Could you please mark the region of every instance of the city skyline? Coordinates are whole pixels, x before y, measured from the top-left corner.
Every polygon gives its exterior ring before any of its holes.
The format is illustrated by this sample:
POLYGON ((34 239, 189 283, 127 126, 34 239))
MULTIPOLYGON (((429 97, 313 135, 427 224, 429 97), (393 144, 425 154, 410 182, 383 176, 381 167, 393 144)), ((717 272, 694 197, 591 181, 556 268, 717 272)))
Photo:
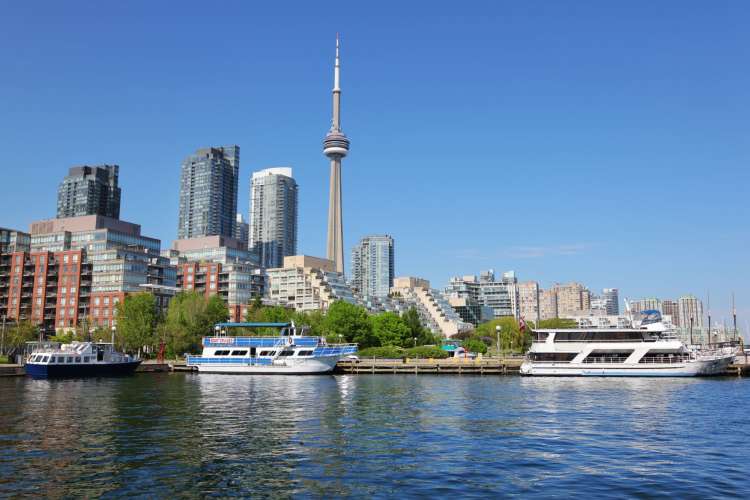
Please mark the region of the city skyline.
MULTIPOLYGON (((166 248, 174 236, 179 162, 186 152, 211 144, 240 144, 244 154, 240 180, 245 186, 251 172, 269 164, 298 164, 299 183, 311 195, 301 203, 300 252, 324 255, 327 173, 319 152, 320 122, 328 117, 330 36, 339 28, 347 34, 348 132, 357 137, 357 156, 350 161, 344 180, 348 232, 343 247, 350 248, 362 235, 386 231, 399 240, 399 269, 407 274, 422 276, 441 286, 452 276, 489 268, 515 269, 521 280, 538 280, 545 289, 553 282, 581 281, 594 290, 616 285, 622 297, 660 296, 675 299, 690 292, 703 300, 710 289, 714 319, 729 315, 729 296, 735 290, 740 318, 748 316, 748 270, 740 249, 747 247, 747 208, 738 201, 749 177, 740 160, 748 156, 737 112, 747 100, 747 72, 725 64, 735 52, 730 37, 744 36, 731 21, 745 11, 710 11, 694 5, 672 21, 685 30, 702 25, 713 43, 685 36, 650 38, 656 51, 630 49, 627 28, 615 28, 615 17, 628 27, 653 28, 653 21, 639 18, 643 5, 619 10, 590 6, 579 20, 580 37, 558 22, 566 14, 556 7, 547 7, 537 21, 550 30, 549 37, 566 33, 565 51, 555 51, 549 39, 533 40, 520 47, 513 37, 529 26, 524 9, 488 12, 488 19, 515 19, 520 25, 501 37, 480 19, 472 19, 450 41, 440 42, 430 24, 417 30, 430 43, 417 43, 406 27, 417 15, 408 8, 391 41, 371 38, 384 21, 376 17, 370 29, 351 10, 313 30, 305 30, 268 53, 268 29, 262 29, 244 44, 242 61, 256 72, 277 71, 279 77, 265 86, 243 75, 241 88, 227 79, 208 86, 209 96, 193 84, 177 84, 162 71, 145 78, 135 71, 121 82, 101 75, 104 90, 92 91, 85 82, 93 70, 112 69, 121 76, 127 64, 98 58, 89 69, 81 61, 97 53, 60 22, 50 28, 71 46, 72 69, 55 74, 56 96, 46 96, 44 87, 11 70, 21 62, 8 53, 9 77, 1 88, 13 103, 1 124, 12 164, 27 174, 8 172, 15 188, 0 202, 1 226, 27 230, 29 222, 53 216, 56 183, 70 166, 81 164, 119 164, 123 219, 142 223, 145 233, 161 238, 166 248), (173 125, 187 116, 181 108, 198 98, 222 111, 222 123, 173 125), (586 46, 584 37, 597 33, 596 22, 612 31, 607 54, 586 46), (456 191, 473 203, 472 212, 493 217, 458 216, 456 191), (640 203, 669 223, 660 226, 635 217, 640 203), (482 61, 497 63, 493 50, 503 54, 500 73, 488 72, 482 61), (78 116, 69 127, 55 126, 73 105, 78 116), (474 167, 466 181, 451 166, 468 161, 474 167), (45 149, 33 155, 19 155, 44 137, 45 149), (273 95, 274 109, 283 122, 269 113, 260 100, 273 95), (573 187, 582 201, 559 195, 559 187, 573 187), (442 53, 461 75, 451 75, 438 60, 442 53), (457 99, 458 84, 471 85, 472 95, 457 99), (562 71, 560 59, 570 58, 574 71, 562 71), (570 122, 562 117, 572 108, 581 116, 570 122), (393 60, 398 51, 408 51, 408 61, 393 60), (300 70, 305 76, 299 83, 287 77, 300 70), (257 117, 258 126, 246 124, 244 115, 257 117), (508 206, 518 206, 509 219, 502 215, 508 206), (114 116, 119 120, 113 131, 106 126, 114 116), (614 213, 601 209, 603 203, 613 203, 614 213), (624 59, 622 70, 607 61, 624 59), (711 185, 703 183, 706 171, 712 172, 711 185), (27 209, 22 200, 42 200, 27 209), (116 91, 122 95, 122 105, 110 96, 116 91), (159 116, 147 109, 159 102, 159 116), (382 204, 383 194, 399 202, 382 204), (133 123, 142 123, 141 130, 127 129, 133 123), (120 92, 134 85, 138 93, 120 92), (163 90, 178 89, 174 98, 163 90), (524 57, 508 54, 515 48, 524 57), (470 146, 470 157, 460 156, 470 146)), ((119 52, 123 26, 104 6, 92 12, 114 36, 103 48, 119 52)), ((57 54, 47 39, 32 41, 19 37, 33 49, 28 64, 57 66, 41 48, 57 54)), ((190 49, 156 43, 157 52, 178 56, 188 54, 190 49)), ((39 21, 44 24, 78 11, 44 13, 39 21)), ((23 6, 8 6, 10 17, 29 15, 23 6)), ((437 8, 427 18, 437 27, 445 10, 437 8)), ((195 13, 188 7, 176 24, 189 23, 195 13)), ((247 194, 240 190, 239 207, 247 207, 247 194)), ((145 46, 126 47, 139 54, 145 46)))

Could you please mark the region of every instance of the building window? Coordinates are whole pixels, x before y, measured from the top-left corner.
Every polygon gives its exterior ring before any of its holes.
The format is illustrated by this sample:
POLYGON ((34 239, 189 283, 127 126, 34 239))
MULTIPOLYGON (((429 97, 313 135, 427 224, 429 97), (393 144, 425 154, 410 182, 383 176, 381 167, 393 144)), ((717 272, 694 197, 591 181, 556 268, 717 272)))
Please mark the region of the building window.
MULTIPOLYGON (((63 261, 66 265, 69 261, 69 257, 67 254, 63 256, 63 261)), ((67 266, 64 267, 67 268, 67 266)))
POLYGON ((94 300, 94 304, 98 306, 100 303, 100 298, 98 297, 97 296, 94 300))
POLYGON ((72 262, 78 262, 78 255, 76 254, 72 256, 72 262))
POLYGON ((103 301, 104 305, 108 305, 109 303, 109 297, 107 296, 105 296, 103 301))

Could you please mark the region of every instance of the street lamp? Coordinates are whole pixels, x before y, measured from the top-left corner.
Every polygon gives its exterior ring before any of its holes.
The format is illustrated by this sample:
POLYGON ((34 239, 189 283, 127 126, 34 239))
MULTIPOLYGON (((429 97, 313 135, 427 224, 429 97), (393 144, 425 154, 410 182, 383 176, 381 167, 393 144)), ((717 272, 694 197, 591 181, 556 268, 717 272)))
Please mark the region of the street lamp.
POLYGON ((115 338, 116 326, 113 324, 111 328, 111 338, 112 348, 114 351, 115 338))
POLYGON ((417 337, 415 337, 413 338, 414 342, 414 347, 418 346, 417 345, 417 337))
POLYGON ((496 325, 496 329, 495 327, 497 338, 497 349, 498 357, 500 357, 500 334, 502 329, 501 325, 496 325))

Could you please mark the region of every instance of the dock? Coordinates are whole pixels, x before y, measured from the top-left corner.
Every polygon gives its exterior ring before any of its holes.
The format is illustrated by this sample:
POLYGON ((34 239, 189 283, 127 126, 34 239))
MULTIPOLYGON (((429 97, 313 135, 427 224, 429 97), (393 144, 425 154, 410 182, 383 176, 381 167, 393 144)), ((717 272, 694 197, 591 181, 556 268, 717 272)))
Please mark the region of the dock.
POLYGON ((359 374, 405 374, 464 375, 518 375, 523 358, 485 358, 479 359, 449 358, 445 359, 362 359, 358 361, 341 361, 337 364, 336 373, 359 374))

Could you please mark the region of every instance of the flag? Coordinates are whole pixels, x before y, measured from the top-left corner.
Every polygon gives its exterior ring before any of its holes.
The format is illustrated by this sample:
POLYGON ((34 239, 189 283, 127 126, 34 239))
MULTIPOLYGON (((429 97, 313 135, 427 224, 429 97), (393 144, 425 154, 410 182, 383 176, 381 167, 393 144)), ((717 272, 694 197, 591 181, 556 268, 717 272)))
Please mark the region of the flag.
POLYGON ((526 323, 523 317, 521 317, 519 321, 519 327, 521 332, 524 332, 526 329, 526 323))

